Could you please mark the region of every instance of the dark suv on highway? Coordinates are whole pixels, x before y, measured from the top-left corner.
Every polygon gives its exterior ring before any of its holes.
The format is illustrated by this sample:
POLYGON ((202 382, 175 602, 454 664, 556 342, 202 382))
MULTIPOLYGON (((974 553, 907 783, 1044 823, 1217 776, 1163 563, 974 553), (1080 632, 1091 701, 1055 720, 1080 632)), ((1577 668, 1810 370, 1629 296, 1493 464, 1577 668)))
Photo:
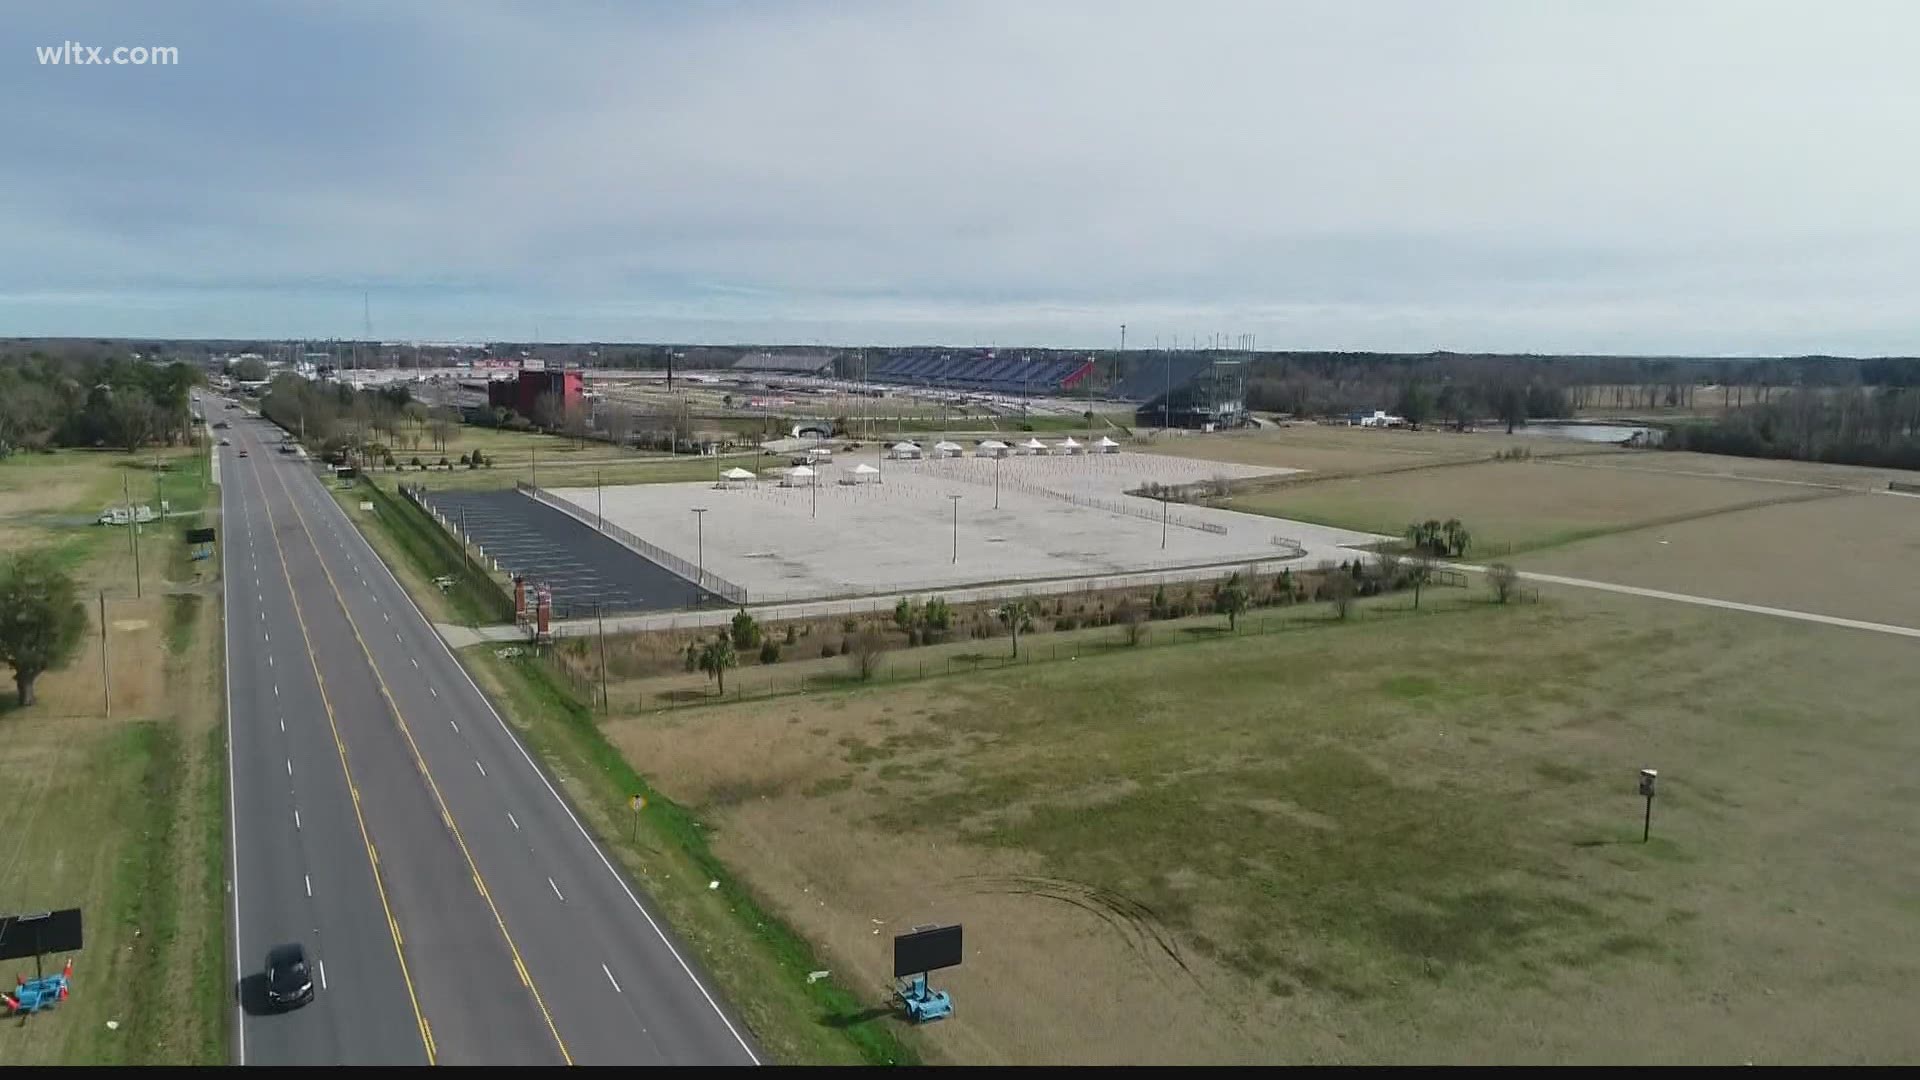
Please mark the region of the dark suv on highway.
POLYGON ((281 1008, 289 1008, 311 1001, 314 995, 314 985, 305 947, 298 942, 274 946, 268 953, 266 965, 266 995, 269 1005, 281 1008))

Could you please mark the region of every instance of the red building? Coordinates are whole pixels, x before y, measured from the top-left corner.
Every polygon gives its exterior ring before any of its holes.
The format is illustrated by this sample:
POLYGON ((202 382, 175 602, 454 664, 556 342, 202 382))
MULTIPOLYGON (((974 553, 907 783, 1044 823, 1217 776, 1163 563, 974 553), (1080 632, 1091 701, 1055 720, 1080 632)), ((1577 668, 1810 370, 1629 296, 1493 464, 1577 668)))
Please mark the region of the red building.
POLYGON ((577 370, 558 371, 522 371, 513 379, 495 380, 489 383, 489 405, 509 408, 530 419, 535 419, 537 406, 544 395, 557 394, 558 415, 563 416, 583 406, 583 375, 577 370))

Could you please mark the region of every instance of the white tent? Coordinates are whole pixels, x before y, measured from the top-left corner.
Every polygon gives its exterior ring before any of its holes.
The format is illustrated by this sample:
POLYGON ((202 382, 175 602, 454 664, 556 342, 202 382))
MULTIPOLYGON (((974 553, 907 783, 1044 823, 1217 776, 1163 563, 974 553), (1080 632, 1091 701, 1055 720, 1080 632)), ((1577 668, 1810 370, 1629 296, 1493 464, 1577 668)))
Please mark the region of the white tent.
POLYGON ((1029 453, 1044 454, 1047 450, 1047 446, 1036 437, 1032 437, 1024 443, 1020 444, 1020 449, 1024 450, 1029 453))
POLYGON ((897 459, 918 459, 921 455, 921 448, 911 442, 904 441, 894 444, 890 449, 890 456, 897 459))
POLYGON ((851 483, 862 483, 871 482, 880 475, 880 469, 862 462, 858 464, 851 470, 852 478, 851 483))
POLYGON ((727 470, 722 474, 724 479, 731 481, 746 481, 755 479, 755 473, 740 467, 735 467, 727 470))
POLYGON ((1055 445, 1062 451, 1068 454, 1075 454, 1081 452, 1082 445, 1070 436, 1068 436, 1061 442, 1055 445))
POLYGON ((998 440, 988 439, 979 443, 977 447, 977 454, 992 457, 1005 457, 1011 448, 1007 444, 998 440))
POLYGON ((959 457, 963 448, 959 444, 942 440, 933 446, 936 456, 943 457, 959 457))
POLYGON ((812 482, 817 476, 816 470, 804 465, 800 465, 787 470, 782 481, 782 486, 792 487, 797 482, 812 482))
POLYGON ((1110 454, 1119 452, 1120 445, 1109 437, 1103 435, 1096 445, 1104 453, 1110 454))

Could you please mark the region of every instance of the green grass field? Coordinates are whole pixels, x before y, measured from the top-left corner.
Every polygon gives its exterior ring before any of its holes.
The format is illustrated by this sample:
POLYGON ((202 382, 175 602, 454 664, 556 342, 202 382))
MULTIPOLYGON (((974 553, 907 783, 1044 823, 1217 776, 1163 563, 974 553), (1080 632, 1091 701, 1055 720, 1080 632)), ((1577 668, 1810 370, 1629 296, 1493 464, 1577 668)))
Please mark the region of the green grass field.
POLYGON ((1297 484, 1236 496, 1220 504, 1232 509, 1392 535, 1402 534, 1409 523, 1431 519, 1460 518, 1474 534, 1472 556, 1493 557, 1664 522, 1686 520, 1732 509, 1822 495, 1820 490, 1742 480, 1700 477, 1647 470, 1579 469, 1536 461, 1453 464, 1445 467, 1297 484))
POLYGON ((824 952, 827 966, 884 982, 887 936, 905 923, 964 921, 970 954, 944 981, 962 1003, 955 1019, 919 1035, 935 1060, 976 1062, 1223 1061, 1897 1061, 1920 1049, 1897 1003, 1914 990, 1920 934, 1912 909, 1916 790, 1905 763, 1920 744, 1902 683, 1911 641, 1596 594, 1550 593, 1544 603, 1502 608, 1449 589, 1412 614, 1401 596, 1368 603, 1355 621, 1302 620, 1281 631, 1154 649, 1090 648, 1071 660, 886 686, 611 720, 610 736, 664 792, 708 822, 719 855, 824 952), (1637 768, 1663 772, 1652 843, 1641 845, 1637 768))
MULTIPOLYGON (((18 708, 10 678, 0 699, 0 815, 0 908, 10 911, 80 906, 85 920, 87 947, 75 956, 74 995, 57 1010, 0 1026, 0 1065, 73 1064, 217 1064, 226 1061, 230 968, 224 917, 225 781, 217 565, 187 559, 181 530, 209 520, 204 457, 185 450, 160 452, 166 472, 152 470, 153 456, 73 451, 10 458, 0 464, 0 530, 8 549, 53 548, 79 580, 91 627, 72 664, 41 677, 36 706, 18 708), (140 595, 136 597, 129 530, 90 524, 97 511, 130 488, 136 502, 155 502, 155 481, 178 515, 141 529, 140 595), (104 717, 98 616, 100 592, 106 599, 113 713, 104 717)), ((13 972, 32 972, 31 960, 13 962, 13 972)))

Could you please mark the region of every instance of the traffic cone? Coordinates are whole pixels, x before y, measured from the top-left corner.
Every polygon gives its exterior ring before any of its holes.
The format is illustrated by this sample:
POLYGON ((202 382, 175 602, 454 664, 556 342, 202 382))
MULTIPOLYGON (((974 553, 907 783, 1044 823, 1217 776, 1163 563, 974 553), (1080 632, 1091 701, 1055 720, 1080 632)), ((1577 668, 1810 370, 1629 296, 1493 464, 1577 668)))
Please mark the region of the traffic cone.
POLYGON ((6 1004, 9 1013, 19 1012, 20 1007, 20 1003, 14 996, 6 994, 0 994, 0 1000, 6 1004))

